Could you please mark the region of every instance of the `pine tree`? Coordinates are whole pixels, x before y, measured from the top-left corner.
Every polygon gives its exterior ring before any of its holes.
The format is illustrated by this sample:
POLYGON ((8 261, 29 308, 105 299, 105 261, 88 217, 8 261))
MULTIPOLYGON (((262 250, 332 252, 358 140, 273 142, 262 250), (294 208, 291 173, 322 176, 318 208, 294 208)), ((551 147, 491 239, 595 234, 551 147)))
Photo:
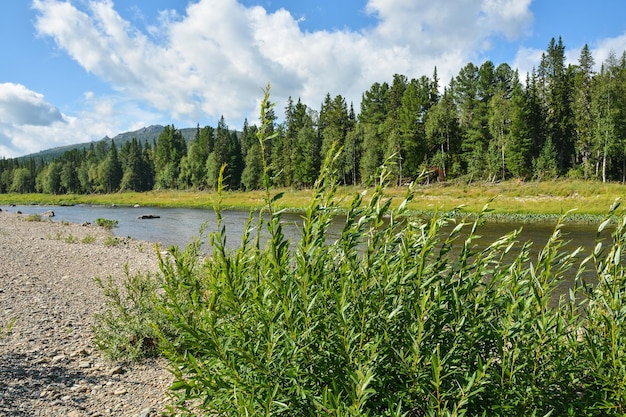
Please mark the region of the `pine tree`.
POLYGON ((481 98, 479 95, 479 88, 480 76, 478 67, 471 63, 469 63, 462 69, 454 80, 450 83, 451 92, 458 110, 459 123, 459 127, 462 138, 461 147, 461 156, 467 171, 471 178, 481 178, 485 171, 485 157, 488 140, 487 142, 484 132, 482 115, 487 113, 482 110, 481 98))
POLYGON ((400 134, 402 143, 401 147, 403 151, 403 168, 402 176, 408 177, 414 180, 419 173, 420 167, 426 159, 426 136, 424 122, 426 113, 434 103, 431 100, 432 82, 426 76, 419 79, 413 79, 409 82, 402 99, 402 105, 398 112, 400 127, 400 134))
POLYGON ((375 82, 370 89, 364 93, 361 103, 361 111, 359 117, 360 130, 359 131, 362 136, 363 150, 362 156, 360 162, 360 172, 362 180, 368 180, 372 178, 383 161, 383 154, 384 132, 381 127, 386 118, 386 114, 385 97, 389 87, 387 83, 380 84, 375 82))
POLYGON ((260 145, 257 143, 250 147, 245 158, 245 167, 242 173, 241 183, 244 189, 248 191, 262 188, 263 174, 263 170, 260 145))
MULTIPOLYGON (((532 172, 531 166, 532 156, 531 150, 533 141, 532 122, 532 111, 528 97, 528 90, 524 90, 518 81, 513 87, 510 108, 511 121, 509 147, 507 160, 505 161, 507 170, 515 177, 523 179, 530 177, 532 172)), ((529 89, 530 77, 527 76, 526 84, 529 89)))
MULTIPOLYGON (((328 94, 320 112, 318 129, 321 140, 321 151, 320 160, 324 158, 334 144, 335 149, 345 148, 346 141, 346 137, 350 128, 350 122, 348 109, 345 99, 340 95, 335 96, 335 98, 331 100, 328 94)), ((342 153, 336 160, 338 171, 339 169, 339 176, 346 184, 345 157, 345 153, 342 153)))
POLYGON ((117 147, 113 141, 112 141, 106 158, 99 164, 99 177, 101 190, 106 193, 118 192, 123 173, 121 163, 118 157, 117 147))
POLYGON ((179 175, 180 161, 187 153, 186 143, 181 133, 173 126, 166 126, 157 139, 155 150, 155 158, 156 184, 157 188, 176 188, 179 175))
MULTIPOLYGON (((128 142, 123 147, 125 155, 123 159, 123 175, 120 186, 120 190, 139 191, 146 191, 143 187, 143 181, 142 176, 145 175, 144 170, 143 154, 141 145, 136 138, 132 138, 130 142, 128 142)), ((123 152, 120 149, 120 154, 123 152)))
POLYGON ((575 147, 577 159, 582 163, 583 178, 588 179, 591 173, 591 160, 593 145, 593 126, 594 124, 592 116, 592 88, 593 70, 594 60, 586 43, 582 48, 578 63, 575 80, 575 93, 573 105, 575 120, 575 130, 576 134, 575 147))
POLYGON ((560 173, 565 173, 572 166, 574 157, 574 119, 572 107, 573 93, 573 69, 565 66, 565 47, 561 39, 557 43, 553 37, 547 50, 542 57, 539 69, 539 75, 542 82, 543 89, 542 93, 545 98, 546 111, 546 136, 551 139, 552 145, 557 149, 557 166, 560 173))
POLYGON ((426 116, 425 125, 425 129, 429 159, 431 167, 437 168, 439 174, 439 178, 447 176, 452 154, 460 149, 459 130, 456 108, 453 101, 452 95, 445 88, 443 96, 439 103, 432 107, 426 116))

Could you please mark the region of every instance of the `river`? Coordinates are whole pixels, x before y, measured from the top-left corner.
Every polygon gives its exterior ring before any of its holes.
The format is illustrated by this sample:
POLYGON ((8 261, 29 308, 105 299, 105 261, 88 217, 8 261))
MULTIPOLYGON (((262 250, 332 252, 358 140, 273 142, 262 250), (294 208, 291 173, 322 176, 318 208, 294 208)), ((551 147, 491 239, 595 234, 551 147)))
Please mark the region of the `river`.
MULTIPOLYGON (((118 226, 112 230, 115 236, 132 238, 151 242, 159 242, 164 246, 176 245, 184 247, 194 236, 198 236, 201 225, 206 222, 207 232, 216 231, 216 217, 213 209, 138 207, 85 205, 63 206, 24 205, 22 206, 0 206, 0 209, 7 211, 19 211, 26 215, 43 213, 52 209, 55 215, 51 220, 78 223, 88 222, 93 223, 99 218, 118 220, 118 226), (139 219, 145 215, 159 216, 153 219, 139 219)), ((485 224, 478 229, 482 242, 489 243, 509 232, 522 228, 519 241, 531 241, 535 247, 543 247, 554 228, 554 224, 542 223, 507 223, 498 222, 485 224)), ((597 225, 593 224, 566 224, 563 230, 566 240, 571 240, 570 248, 581 246, 588 249, 593 247, 597 225)), ((238 247, 249 213, 245 211, 223 210, 222 215, 228 235, 228 247, 238 247)), ((301 214, 285 213, 282 217, 283 232, 292 241, 296 241, 300 236, 301 214)), ((329 239, 339 237, 343 224, 343 218, 338 217, 329 228, 329 239)))
MULTIPOLYGON (((183 247, 192 239, 198 236, 201 225, 206 223, 206 232, 216 231, 216 217, 213 209, 106 206, 79 205, 71 206, 49 206, 33 205, 31 206, 0 206, 1 210, 20 211, 25 215, 34 214, 41 214, 49 210, 54 211, 55 215, 51 220, 78 223, 90 222, 95 223, 96 219, 101 218, 118 221, 118 226, 112 230, 115 236, 132 238, 151 242, 158 242, 165 247, 173 245, 183 247), (153 219, 139 219, 144 215, 159 216, 153 219)), ((477 242, 479 246, 489 244, 505 234, 522 227, 522 232, 518 240, 522 242, 533 241, 533 254, 543 247, 554 229, 554 224, 536 223, 499 223, 487 223, 480 227, 478 233, 482 238, 477 242)), ((567 224, 563 229, 565 239, 571 241, 567 246, 571 251, 580 245, 586 251, 580 256, 586 256, 594 245, 597 225, 577 224, 567 224)), ((234 248, 239 246, 241 238, 249 213, 245 211, 226 210, 222 212, 223 221, 227 231, 227 247, 234 248)), ((285 213, 282 218, 283 232, 292 243, 299 239, 301 219, 299 214, 285 213)), ((336 239, 340 235, 344 220, 338 216, 329 229, 329 240, 336 239)))

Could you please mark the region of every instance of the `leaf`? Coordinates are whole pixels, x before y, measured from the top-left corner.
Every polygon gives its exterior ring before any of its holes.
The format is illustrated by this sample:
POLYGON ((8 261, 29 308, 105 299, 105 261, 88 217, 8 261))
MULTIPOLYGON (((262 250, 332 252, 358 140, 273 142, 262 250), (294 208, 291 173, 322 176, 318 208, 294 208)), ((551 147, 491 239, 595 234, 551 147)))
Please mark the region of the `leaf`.
POLYGON ((189 386, 189 384, 185 381, 175 381, 170 387, 171 390, 175 391, 180 390, 184 390, 188 388, 189 386))
POLYGON ((284 194, 284 192, 279 192, 271 198, 271 202, 273 203, 282 198, 283 198, 284 194))
POLYGON ((610 223, 611 219, 606 219, 606 220, 602 222, 598 228, 598 232, 601 233, 606 227, 609 223, 610 223))

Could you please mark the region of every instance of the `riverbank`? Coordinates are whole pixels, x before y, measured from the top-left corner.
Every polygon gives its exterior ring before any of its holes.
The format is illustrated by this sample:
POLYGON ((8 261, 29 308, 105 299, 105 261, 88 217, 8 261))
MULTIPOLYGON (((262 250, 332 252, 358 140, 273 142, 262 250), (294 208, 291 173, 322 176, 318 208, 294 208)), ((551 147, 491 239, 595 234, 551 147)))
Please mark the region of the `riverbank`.
POLYGON ((14 321, 11 331, 0 340, 0 416, 143 416, 153 416, 164 409, 167 389, 171 380, 163 360, 147 361, 140 364, 124 364, 112 362, 103 357, 93 342, 94 313, 104 311, 104 296, 95 281, 96 277, 119 279, 124 278, 124 267, 127 263, 131 271, 157 271, 158 265, 155 250, 151 243, 113 237, 108 231, 96 226, 43 221, 28 221, 27 216, 1 211, 0 216, 0 258, 2 262, 0 273, 0 327, 14 321))
MULTIPOLYGON (((571 180, 555 180, 538 182, 509 181, 496 183, 473 183, 451 182, 416 186, 415 198, 407 207, 416 214, 449 211, 462 206, 464 213, 479 213, 487 203, 492 210, 491 217, 496 219, 535 221, 545 219, 552 221, 561 214, 575 209, 575 216, 582 221, 595 221, 607 212, 613 201, 626 197, 626 185, 618 183, 604 183, 593 181, 571 180)), ((38 204, 63 205, 85 204, 172 207, 202 208, 211 207, 217 202, 217 194, 211 191, 181 190, 162 190, 141 193, 125 192, 111 194, 67 195, 23 194, 0 194, 0 205, 15 204, 19 205, 38 204)), ((222 196, 222 206, 229 209, 248 210, 263 207, 265 191, 225 191, 222 196)), ((311 189, 276 189, 272 194, 283 193, 283 197, 277 201, 277 206, 292 211, 303 211, 311 199, 311 189)), ((354 195, 363 191, 366 187, 338 187, 336 200, 341 208, 347 209, 354 195)), ((406 193, 406 187, 391 187, 386 189, 386 194, 399 204, 406 193)))

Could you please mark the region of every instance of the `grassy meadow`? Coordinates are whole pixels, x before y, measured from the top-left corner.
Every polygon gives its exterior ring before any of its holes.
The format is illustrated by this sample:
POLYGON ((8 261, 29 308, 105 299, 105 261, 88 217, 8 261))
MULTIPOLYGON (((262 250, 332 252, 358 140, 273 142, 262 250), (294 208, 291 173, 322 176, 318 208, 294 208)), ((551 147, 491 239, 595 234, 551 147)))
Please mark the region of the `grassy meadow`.
MULTIPOLYGON (((626 185, 618 183, 604 183, 593 181, 569 180, 530 182, 511 181, 496 183, 471 183, 451 182, 418 186, 414 199, 407 208, 416 213, 448 212, 462 205, 464 213, 479 213, 488 202, 491 209, 490 219, 523 220, 533 221, 550 220, 567 211, 576 210, 570 219, 582 221, 589 220, 594 221, 606 212, 613 202, 626 196, 626 185)), ((135 205, 165 207, 200 207, 215 206, 217 193, 210 191, 184 190, 163 190, 140 193, 134 192, 120 192, 111 194, 67 195, 32 194, 0 194, 0 205, 16 204, 21 205, 40 204, 63 205, 81 204, 118 205, 135 205)), ((223 191, 222 196, 222 208, 246 210, 264 206, 264 190, 246 192, 240 191, 223 191)), ((295 211, 303 211, 312 198, 310 189, 275 189, 276 193, 283 193, 283 197, 277 202, 277 207, 295 211)), ((367 187, 339 187, 335 198, 341 208, 347 209, 354 195, 365 191, 367 187)), ((387 197, 393 197, 395 204, 399 204, 407 187, 389 187, 384 190, 387 197)), ((370 198, 366 193, 365 202, 370 198)))

